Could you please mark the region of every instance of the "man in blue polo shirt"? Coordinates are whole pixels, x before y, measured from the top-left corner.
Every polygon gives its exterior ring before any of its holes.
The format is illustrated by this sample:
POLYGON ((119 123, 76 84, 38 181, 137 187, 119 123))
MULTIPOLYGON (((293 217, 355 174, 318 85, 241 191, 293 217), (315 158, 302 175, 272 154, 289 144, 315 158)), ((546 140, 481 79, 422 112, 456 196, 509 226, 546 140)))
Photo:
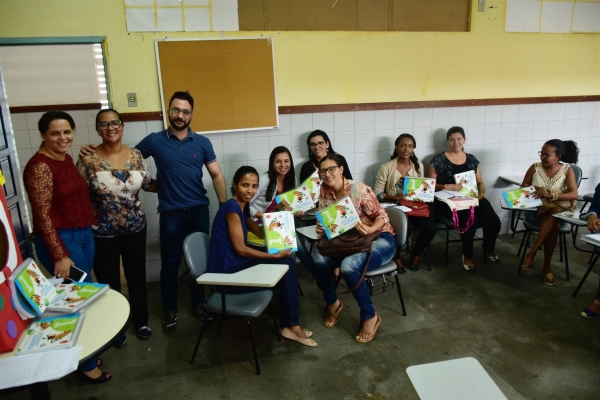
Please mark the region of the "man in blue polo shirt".
MULTIPOLYGON (((163 327, 167 328, 175 326, 177 319, 177 300, 179 269, 181 263, 184 238, 191 233, 200 231, 209 234, 209 201, 202 181, 203 175, 202 167, 206 166, 212 180, 220 204, 227 200, 224 178, 211 143, 207 138, 195 133, 189 128, 193 115, 194 100, 188 92, 177 92, 170 99, 168 113, 170 125, 168 129, 148 135, 136 146, 145 159, 152 156, 157 168, 160 232, 161 260, 161 294, 164 314, 163 327)), ((193 282, 191 286, 192 300, 192 313, 200 318, 207 314, 203 304, 204 297, 200 287, 193 282)))
MULTIPOLYGON (((223 203, 227 200, 225 183, 223 175, 210 141, 205 137, 195 133, 189 128, 193 115, 194 100, 188 92, 175 92, 169 102, 168 114, 170 125, 168 129, 149 134, 136 147, 142 154, 144 158, 153 157, 157 170, 161 257, 161 295, 164 313, 163 328, 169 328, 176 325, 178 308, 177 303, 179 268, 182 258, 184 238, 192 232, 202 232, 209 234, 210 223, 208 206, 209 202, 203 183, 203 165, 207 168, 212 180, 219 202, 223 203)), ((208 313, 204 306, 204 296, 201 287, 194 282, 191 285, 192 314, 200 318, 206 317, 208 313)), ((93 151, 93 145, 82 147, 80 155, 85 155, 93 151)))

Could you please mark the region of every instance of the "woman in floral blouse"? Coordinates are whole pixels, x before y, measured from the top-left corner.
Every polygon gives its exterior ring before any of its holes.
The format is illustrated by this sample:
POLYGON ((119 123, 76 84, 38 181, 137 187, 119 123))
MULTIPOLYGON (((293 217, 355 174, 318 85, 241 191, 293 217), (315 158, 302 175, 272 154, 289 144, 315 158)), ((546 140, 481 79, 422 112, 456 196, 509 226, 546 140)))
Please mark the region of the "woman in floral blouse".
MULTIPOLYGON (((151 178, 141 153, 136 149, 132 149, 121 143, 124 127, 120 114, 112 109, 103 109, 96 115, 96 130, 104 142, 95 148, 95 152, 80 159, 77 165, 80 172, 87 181, 96 222, 92 227, 96 249, 93 268, 99 282, 110 284, 111 288, 120 291, 120 265, 121 257, 128 288, 133 322, 138 338, 147 339, 151 336, 151 330, 148 326, 148 315, 146 281, 146 218, 139 199, 139 190, 156 191, 156 181, 151 178)), ((117 339, 115 346, 122 347, 127 339, 124 335, 117 339)))
MULTIPOLYGON (((361 235, 365 236, 377 231, 381 232, 380 238, 373 242, 370 261, 367 269, 378 268, 391 260, 395 253, 395 233, 389 222, 388 217, 371 188, 361 182, 346 179, 343 175, 343 162, 338 156, 330 154, 324 157, 319 163, 319 172, 323 181, 321 188, 319 208, 322 209, 349 195, 361 221, 354 227, 361 235)), ((314 259, 318 287, 323 291, 324 298, 327 304, 327 316, 325 320, 325 326, 331 328, 337 324, 339 315, 344 305, 337 297, 334 286, 332 270, 340 268, 342 276, 348 287, 354 287, 360 280, 367 257, 367 253, 357 253, 341 259, 330 258, 317 254, 314 259)), ((374 339, 376 331, 383 319, 375 312, 365 280, 352 293, 357 302, 360 309, 361 327, 356 339, 360 343, 367 343, 374 339)), ((325 229, 318 223, 316 228, 317 234, 323 234, 325 229)))

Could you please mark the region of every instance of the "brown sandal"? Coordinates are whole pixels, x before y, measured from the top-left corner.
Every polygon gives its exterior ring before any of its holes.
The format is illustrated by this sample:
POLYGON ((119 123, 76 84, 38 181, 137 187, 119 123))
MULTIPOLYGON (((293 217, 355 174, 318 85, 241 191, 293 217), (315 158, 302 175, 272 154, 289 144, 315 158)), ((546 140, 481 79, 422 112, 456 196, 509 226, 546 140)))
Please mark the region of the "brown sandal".
POLYGON ((344 306, 343 302, 341 300, 337 300, 339 301, 339 305, 338 306, 335 310, 333 314, 328 314, 324 322, 324 325, 329 328, 333 328, 337 323, 338 321, 338 317, 344 306), (330 321, 329 325, 328 321, 330 321), (330 320, 333 319, 333 321, 330 320))
POLYGON ((355 340, 360 343, 368 343, 372 341, 374 339, 376 332, 382 321, 382 318, 376 313, 377 320, 372 333, 369 332, 362 328, 363 325, 364 327, 364 323, 365 322, 361 323, 361 328, 358 335, 356 336, 355 340), (367 338, 365 339, 361 339, 361 335, 367 338))
POLYGON ((542 280, 545 285, 550 286, 554 286, 556 285, 552 272, 549 272, 542 274, 542 280))

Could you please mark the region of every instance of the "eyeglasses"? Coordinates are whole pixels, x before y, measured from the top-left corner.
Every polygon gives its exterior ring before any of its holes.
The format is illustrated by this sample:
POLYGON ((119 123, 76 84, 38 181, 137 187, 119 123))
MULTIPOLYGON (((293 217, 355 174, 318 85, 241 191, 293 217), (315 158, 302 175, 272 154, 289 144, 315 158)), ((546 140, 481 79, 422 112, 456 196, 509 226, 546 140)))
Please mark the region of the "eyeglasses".
POLYGON ((115 120, 111 121, 107 121, 98 123, 97 126, 100 129, 108 129, 109 125, 114 128, 117 129, 123 125, 122 121, 118 120, 115 120))
POLYGON ((538 151, 538 155, 545 158, 549 158, 548 157, 556 155, 556 153, 552 154, 547 153, 540 151, 538 151))
POLYGON ((319 174, 322 176, 326 175, 326 174, 328 171, 330 175, 333 175, 334 171, 338 168, 340 167, 338 166, 332 166, 324 169, 320 169, 319 171, 319 174))
POLYGON ((169 110, 172 115, 178 115, 179 113, 183 113, 183 115, 187 117, 188 116, 192 115, 192 111, 190 110, 184 109, 180 109, 176 107, 174 107, 169 110))
POLYGON ((316 143, 310 143, 310 147, 313 148, 319 147, 320 148, 324 146, 326 142, 322 141, 320 141, 316 143))

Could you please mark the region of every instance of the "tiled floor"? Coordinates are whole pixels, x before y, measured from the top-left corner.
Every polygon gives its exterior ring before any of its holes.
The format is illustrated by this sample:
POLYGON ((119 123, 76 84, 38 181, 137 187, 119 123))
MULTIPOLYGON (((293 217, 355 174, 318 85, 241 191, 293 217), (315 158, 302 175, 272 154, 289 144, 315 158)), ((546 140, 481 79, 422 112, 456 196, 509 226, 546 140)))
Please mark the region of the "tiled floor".
MULTIPOLYGON (((460 264, 460 244, 451 244, 450 265, 443 266, 444 243, 433 244, 428 253, 434 270, 408 271, 401 279, 408 315, 401 316, 397 293, 393 291, 375 296, 374 303, 383 320, 374 341, 366 346, 354 342, 359 320, 357 306, 349 294, 343 296, 346 306, 336 327, 328 330, 322 323, 323 301, 309 274, 299 266, 300 276, 305 296, 300 298, 302 325, 312 330, 319 347, 307 348, 288 341, 276 341, 271 322, 256 334, 262 375, 255 375, 252 353, 245 326, 225 322, 221 335, 213 327, 202 341, 195 365, 189 362, 201 323, 189 315, 189 294, 184 284, 180 288, 180 312, 177 328, 163 333, 160 327, 161 312, 158 282, 149 284, 152 337, 149 341, 137 341, 130 327, 128 344, 121 350, 111 349, 102 356, 106 370, 114 374, 114 378, 106 384, 95 386, 85 384, 72 375, 50 384, 51 393, 55 399, 166 399, 192 398, 213 399, 417 399, 417 395, 405 371, 407 366, 471 356, 478 359, 508 399, 596 399, 600 348, 600 320, 585 320, 578 314, 593 298, 598 288, 598 276, 592 273, 576 299, 570 296, 587 268, 587 255, 570 248, 571 281, 565 281, 564 267, 556 255, 553 269, 556 275, 557 287, 544 287, 539 278, 541 258, 536 260, 535 273, 517 275, 516 251, 520 239, 504 235, 499 240, 498 251, 504 259, 500 264, 483 263, 480 247, 476 245, 477 272, 467 273, 460 264)), ((8 399, 27 398, 27 391, 10 395, 8 399)))

